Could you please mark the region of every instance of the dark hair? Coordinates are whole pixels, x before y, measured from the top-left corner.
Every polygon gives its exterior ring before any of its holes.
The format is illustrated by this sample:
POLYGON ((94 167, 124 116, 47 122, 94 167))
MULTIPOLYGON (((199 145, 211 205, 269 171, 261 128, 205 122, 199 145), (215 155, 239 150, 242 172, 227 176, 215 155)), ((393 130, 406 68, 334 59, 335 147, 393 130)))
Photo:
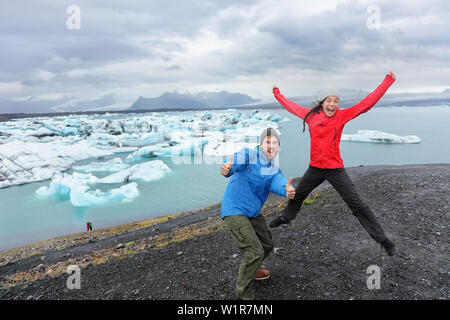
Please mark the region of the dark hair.
POLYGON ((311 113, 317 113, 321 110, 323 106, 323 102, 324 102, 326 98, 318 102, 313 103, 311 110, 307 113, 303 120, 303 133, 305 130, 305 126, 306 120, 311 113))

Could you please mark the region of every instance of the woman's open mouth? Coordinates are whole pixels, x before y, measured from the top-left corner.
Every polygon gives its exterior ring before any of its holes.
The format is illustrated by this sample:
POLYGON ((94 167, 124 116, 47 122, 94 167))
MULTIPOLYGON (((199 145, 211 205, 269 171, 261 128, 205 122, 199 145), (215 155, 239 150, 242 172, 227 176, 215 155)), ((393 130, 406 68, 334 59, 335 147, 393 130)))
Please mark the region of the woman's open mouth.
POLYGON ((324 108, 326 114, 328 115, 332 115, 336 112, 337 108, 331 108, 328 107, 324 108))

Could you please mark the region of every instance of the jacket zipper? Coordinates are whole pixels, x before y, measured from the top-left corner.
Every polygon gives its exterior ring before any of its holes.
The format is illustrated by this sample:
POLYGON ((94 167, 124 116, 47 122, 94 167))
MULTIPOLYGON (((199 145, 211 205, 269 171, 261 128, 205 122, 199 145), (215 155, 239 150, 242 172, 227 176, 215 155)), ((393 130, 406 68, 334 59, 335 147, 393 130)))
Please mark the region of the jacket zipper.
POLYGON ((334 148, 336 152, 336 141, 337 131, 335 127, 335 129, 334 144, 334 148))

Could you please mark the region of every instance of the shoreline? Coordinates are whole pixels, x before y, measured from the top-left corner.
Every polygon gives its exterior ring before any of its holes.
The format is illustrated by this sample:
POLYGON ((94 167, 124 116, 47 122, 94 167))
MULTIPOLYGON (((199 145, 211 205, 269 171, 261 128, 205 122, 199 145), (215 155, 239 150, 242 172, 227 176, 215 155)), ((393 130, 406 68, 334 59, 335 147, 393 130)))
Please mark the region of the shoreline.
POLYGON ((15 119, 27 118, 48 117, 56 117, 74 115, 93 115, 97 114, 104 115, 108 113, 113 114, 129 114, 134 113, 138 114, 142 113, 163 112, 173 112, 180 111, 178 112, 191 111, 221 111, 231 109, 242 110, 265 109, 285 109, 277 103, 273 105, 251 106, 232 106, 220 108, 169 108, 149 109, 127 110, 91 111, 56 112, 34 113, 10 113, 0 114, 0 122, 4 122, 9 121, 15 119))
POLYGON ((188 211, 159 216, 147 219, 120 224, 98 229, 94 229, 88 232, 86 231, 68 234, 35 241, 11 248, 0 251, 0 267, 6 264, 10 263, 42 253, 53 247, 57 250, 61 250, 66 249, 72 245, 76 244, 77 245, 88 243, 92 243, 92 241, 103 240, 113 236, 136 231, 166 222, 173 219, 178 219, 190 215, 200 213, 220 205, 220 203, 195 210, 188 211), (12 256, 17 256, 9 261, 4 256, 12 256), (21 254, 19 258, 17 255, 21 250, 25 255, 21 254), (31 250, 35 252, 28 252, 31 250))
MULTIPOLYGON (((217 203, 206 207, 194 210, 174 213, 137 221, 130 222, 93 230, 88 232, 85 231, 76 233, 72 233, 40 240, 35 241, 0 251, 0 267, 8 261, 13 262, 15 260, 5 260, 4 255, 13 255, 18 251, 27 251, 38 249, 38 252, 49 248, 49 244, 56 247, 58 251, 66 248, 73 244, 81 244, 95 240, 102 240, 112 236, 116 236, 125 233, 136 231, 148 227, 166 222, 172 219, 176 219, 210 210, 213 208, 220 207, 221 203, 217 203)), ((376 174, 383 170, 393 170, 398 169, 403 170, 409 168, 417 168, 425 166, 433 166, 450 165, 445 163, 429 163, 425 164, 399 165, 384 165, 349 167, 345 167, 352 179, 364 175, 376 174)), ((316 189, 320 189, 330 185, 326 182, 316 189)), ((293 179, 294 183, 298 181, 302 177, 297 177, 293 179)), ((268 201, 272 198, 278 196, 270 194, 268 201)), ((38 253, 34 252, 28 254, 29 257, 38 253)), ((19 259, 27 258, 23 256, 19 259)))
MULTIPOLYGON (((204 254, 210 260, 225 259, 224 272, 233 271, 228 277, 234 275, 233 266, 238 267, 239 252, 234 247, 220 215, 220 203, 199 210, 189 211, 111 227, 44 240, 0 252, 0 299, 12 296, 20 297, 22 293, 35 290, 43 284, 66 279, 68 265, 78 265, 84 274, 117 267, 137 260, 149 267, 175 269, 160 276, 171 281, 189 281, 176 279, 176 270, 186 269, 192 259, 200 259, 200 263, 204 262, 204 254), (191 252, 188 261, 183 252, 191 252), (172 262, 183 257, 183 263, 172 262), (149 255, 153 257, 143 259, 149 255)), ((414 260, 420 263, 431 263, 434 272, 440 284, 442 274, 439 270, 447 268, 441 264, 446 258, 442 254, 441 244, 448 237, 443 226, 447 225, 450 199, 443 199, 440 193, 447 194, 450 187, 450 164, 418 164, 395 166, 370 166, 350 167, 346 169, 361 195, 375 211, 382 225, 388 226, 387 233, 395 233, 394 242, 400 245, 400 251, 409 251, 401 256, 404 267, 414 260), (417 245, 406 248, 404 242, 417 245)), ((292 222, 293 227, 271 229, 277 250, 272 256, 272 269, 280 268, 298 255, 291 256, 288 252, 296 249, 289 244, 294 238, 294 243, 300 241, 308 254, 317 256, 317 263, 324 264, 323 269, 348 259, 348 255, 357 261, 366 254, 376 260, 375 244, 368 237, 350 214, 336 214, 341 211, 350 212, 345 204, 329 184, 325 182, 311 194, 310 203, 303 206, 303 217, 292 222), (322 250, 333 247, 328 257, 338 257, 334 262, 321 262, 325 257, 322 250), (355 231, 364 241, 354 242, 355 231), (332 225, 331 230, 342 229, 338 232, 322 232, 332 225), (325 238, 316 238, 318 234, 325 238), (352 223, 345 222, 348 218, 352 223), (331 214, 334 218, 327 218, 331 214)), ((271 194, 261 212, 268 220, 283 209, 288 201, 284 198, 271 194)), ((201 271, 208 279, 205 284, 212 281, 210 273, 215 271, 213 267, 201 271)), ((120 272, 114 276, 123 279, 133 276, 120 272)), ((39 298, 52 298, 52 292, 36 296, 39 298)), ((301 265, 306 268, 310 257, 306 256, 301 265)), ((164 298, 163 289, 152 298, 164 298)), ((180 297, 179 291, 172 291, 170 297, 180 297)), ((98 291, 93 297, 103 298, 98 291)), ((234 285, 231 280, 230 289, 232 293, 234 285)), ((76 294, 66 297, 78 299, 76 294)), ((295 178, 293 184, 297 184, 300 178, 295 178)), ((426 275, 420 277, 428 279, 426 275)))

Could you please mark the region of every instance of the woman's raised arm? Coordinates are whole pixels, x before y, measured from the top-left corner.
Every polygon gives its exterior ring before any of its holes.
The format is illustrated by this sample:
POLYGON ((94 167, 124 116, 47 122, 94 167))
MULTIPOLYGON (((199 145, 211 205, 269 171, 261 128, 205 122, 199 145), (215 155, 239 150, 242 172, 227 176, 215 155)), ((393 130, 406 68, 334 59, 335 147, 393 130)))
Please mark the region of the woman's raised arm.
POLYGON ((351 107, 343 109, 340 112, 343 118, 343 122, 345 123, 365 112, 371 109, 381 98, 384 95, 388 88, 392 85, 396 78, 394 74, 391 70, 386 76, 383 82, 372 92, 368 96, 362 100, 357 104, 351 107))
POLYGON ((308 108, 302 107, 295 103, 285 98, 280 92, 279 88, 274 85, 273 88, 273 93, 275 97, 282 106, 291 113, 295 115, 296 115, 302 119, 304 119, 305 115, 311 110, 308 108))

